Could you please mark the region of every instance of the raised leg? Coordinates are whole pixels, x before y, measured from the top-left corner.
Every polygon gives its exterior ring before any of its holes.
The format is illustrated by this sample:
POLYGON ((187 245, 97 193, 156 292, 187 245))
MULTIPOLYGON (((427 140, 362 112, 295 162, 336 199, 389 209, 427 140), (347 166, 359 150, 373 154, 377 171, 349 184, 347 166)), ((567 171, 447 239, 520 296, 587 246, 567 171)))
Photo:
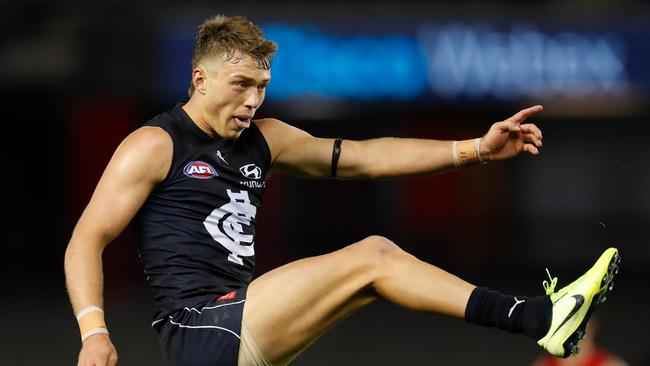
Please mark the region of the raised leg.
POLYGON ((439 313, 462 318, 469 298, 474 286, 436 267, 419 260, 387 239, 379 236, 372 236, 330 254, 296 261, 269 272, 253 281, 249 287, 244 313, 244 321, 264 355, 273 363, 299 351, 336 323, 360 308, 379 298, 384 298, 399 305, 415 310, 439 313))

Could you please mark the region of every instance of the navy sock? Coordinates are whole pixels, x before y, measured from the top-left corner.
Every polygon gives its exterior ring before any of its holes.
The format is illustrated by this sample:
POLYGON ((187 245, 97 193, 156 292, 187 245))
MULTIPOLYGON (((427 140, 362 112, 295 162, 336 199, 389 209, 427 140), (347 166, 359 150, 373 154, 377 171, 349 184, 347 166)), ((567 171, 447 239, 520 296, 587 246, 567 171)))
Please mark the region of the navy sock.
POLYGON ((552 315, 552 304, 549 296, 530 297, 505 295, 500 292, 477 286, 470 296, 465 313, 465 318, 468 322, 480 325, 499 328, 511 332, 524 334, 536 341, 540 339, 547 333, 550 326, 552 315))

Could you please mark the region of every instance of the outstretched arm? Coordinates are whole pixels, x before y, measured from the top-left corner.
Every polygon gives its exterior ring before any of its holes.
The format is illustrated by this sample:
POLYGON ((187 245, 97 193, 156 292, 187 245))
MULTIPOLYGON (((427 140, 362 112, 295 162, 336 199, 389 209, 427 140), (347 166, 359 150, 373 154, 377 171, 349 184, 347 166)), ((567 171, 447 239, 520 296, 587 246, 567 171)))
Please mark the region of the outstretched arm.
MULTIPOLYGON (((389 178, 408 177, 434 174, 454 167, 454 143, 450 141, 396 138, 379 138, 370 140, 360 141, 344 140, 341 146, 341 153, 337 170, 337 178, 389 178)), ((330 177, 334 139, 316 138, 301 130, 274 119, 255 121, 269 144, 272 154, 274 171, 302 177, 330 177)), ((493 124, 485 136, 480 139, 480 159, 484 161, 504 160, 513 157, 525 151, 534 155, 540 154, 538 148, 542 146, 542 133, 533 123, 522 124, 526 119, 542 110, 542 106, 537 105, 520 111, 508 119, 493 124)), ((478 155, 472 155, 475 151, 475 141, 469 140, 456 143, 457 156, 462 155, 457 164, 464 165, 478 162, 478 155)))
POLYGON ((153 127, 144 127, 134 132, 119 146, 103 174, 90 201, 75 228, 65 254, 65 271, 67 288, 74 312, 80 319, 80 329, 84 337, 78 365, 90 366, 95 365, 114 365, 117 361, 117 354, 103 326, 103 313, 97 310, 103 308, 103 280, 101 255, 104 249, 116 236, 120 234, 144 202, 156 183, 164 179, 170 166, 172 153, 172 143, 170 137, 163 130, 153 127))

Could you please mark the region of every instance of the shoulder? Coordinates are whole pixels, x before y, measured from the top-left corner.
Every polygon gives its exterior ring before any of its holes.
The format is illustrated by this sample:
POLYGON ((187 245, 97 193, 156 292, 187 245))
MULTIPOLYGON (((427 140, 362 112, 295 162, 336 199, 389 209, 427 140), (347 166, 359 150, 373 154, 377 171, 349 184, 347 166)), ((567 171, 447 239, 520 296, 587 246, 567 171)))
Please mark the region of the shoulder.
POLYGON ((310 134, 300 129, 278 119, 272 118, 267 118, 256 120, 254 122, 266 140, 274 156, 285 148, 289 144, 295 143, 300 139, 313 137, 310 134))
POLYGON ((286 124, 278 119, 272 118, 266 118, 262 119, 254 120, 253 122, 257 127, 265 140, 269 149, 271 157, 270 161, 274 161, 282 147, 281 143, 282 141, 281 137, 286 124))
POLYGON ((169 149, 170 152, 173 147, 173 143, 170 134, 162 128, 153 126, 145 126, 139 128, 127 136, 123 141, 120 148, 125 148, 129 150, 134 150, 142 154, 152 155, 163 151, 169 149))
POLYGON ((311 135, 300 129, 282 121, 274 118, 266 118, 264 119, 255 120, 254 122, 266 140, 272 155, 272 161, 286 149, 289 145, 297 143, 300 139, 312 137, 311 135))
POLYGON ((265 134, 273 134, 294 133, 298 133, 307 134, 298 128, 291 125, 278 119, 272 118, 266 118, 253 121, 258 128, 265 134))
POLYGON ((280 120, 273 118, 265 118, 261 119, 257 119, 252 122, 259 128, 262 133, 271 133, 276 130, 284 128, 284 125, 288 125, 280 120))
POLYGON ((173 144, 170 134, 161 128, 150 126, 145 126, 136 130, 127 136, 122 142, 115 153, 114 158, 124 169, 138 172, 138 175, 147 175, 150 179, 158 181, 164 179, 170 166, 173 155, 173 144))

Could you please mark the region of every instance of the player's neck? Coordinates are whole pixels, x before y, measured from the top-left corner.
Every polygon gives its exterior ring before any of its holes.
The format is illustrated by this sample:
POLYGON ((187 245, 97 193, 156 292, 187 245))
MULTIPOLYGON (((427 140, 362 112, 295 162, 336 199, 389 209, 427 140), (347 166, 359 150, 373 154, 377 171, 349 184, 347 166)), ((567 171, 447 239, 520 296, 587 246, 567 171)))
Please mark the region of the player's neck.
POLYGON ((201 108, 200 104, 201 103, 194 98, 190 98, 190 100, 185 104, 182 107, 187 114, 190 118, 201 130, 214 139, 223 139, 211 126, 208 122, 209 118, 205 113, 203 108, 201 108))

